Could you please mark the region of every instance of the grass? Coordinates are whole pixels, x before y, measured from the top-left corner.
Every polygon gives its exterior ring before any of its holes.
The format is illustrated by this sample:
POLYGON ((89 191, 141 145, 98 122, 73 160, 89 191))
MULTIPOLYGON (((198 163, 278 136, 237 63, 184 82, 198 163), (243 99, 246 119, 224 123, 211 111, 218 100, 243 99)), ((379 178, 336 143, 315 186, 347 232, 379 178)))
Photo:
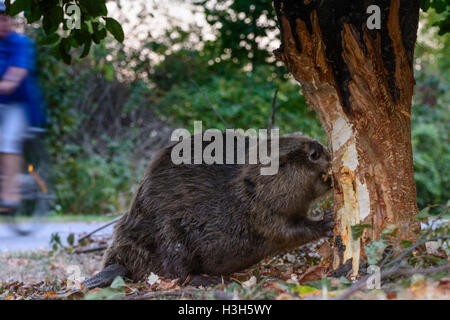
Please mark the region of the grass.
POLYGON ((104 222, 106 223, 113 220, 117 216, 101 215, 95 215, 91 214, 93 215, 49 215, 47 218, 48 222, 100 222, 104 222))
MULTIPOLYGON (((95 214, 87 215, 54 215, 50 214, 45 218, 46 222, 53 223, 81 222, 86 223, 106 223, 111 221, 118 216, 102 215, 93 215, 95 214)), ((20 223, 27 223, 32 221, 32 217, 26 216, 19 216, 16 221, 20 223)), ((2 222, 0 219, 0 225, 2 222)))

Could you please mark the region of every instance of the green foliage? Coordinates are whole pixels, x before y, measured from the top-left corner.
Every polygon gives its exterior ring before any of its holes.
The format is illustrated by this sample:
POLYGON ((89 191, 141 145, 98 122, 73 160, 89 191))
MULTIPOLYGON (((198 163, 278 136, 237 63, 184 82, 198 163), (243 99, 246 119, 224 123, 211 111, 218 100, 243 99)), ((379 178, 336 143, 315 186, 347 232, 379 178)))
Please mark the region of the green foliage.
POLYGON ((63 248, 64 247, 61 241, 61 239, 58 233, 52 233, 51 235, 50 244, 52 248, 53 251, 57 251, 59 248, 63 248))
POLYGON ((297 286, 292 289, 293 292, 297 292, 299 295, 303 295, 319 291, 319 289, 314 287, 303 285, 299 286, 297 286))
POLYGON ((110 286, 110 287, 102 289, 100 291, 88 294, 85 298, 87 300, 116 300, 122 298, 126 295, 125 288, 126 290, 126 285, 124 281, 121 277, 116 277, 110 286))
POLYGON ((120 43, 124 40, 124 34, 121 25, 115 20, 107 16, 106 0, 47 0, 43 1, 23 0, 16 0, 13 3, 9 0, 6 0, 7 14, 14 16, 23 12, 29 24, 42 20, 42 27, 48 37, 41 43, 53 46, 52 54, 57 58, 62 59, 65 63, 70 64, 72 60, 72 48, 77 48, 84 47, 80 57, 85 57, 90 51, 92 43, 98 44, 106 38, 108 30, 120 43), (63 15, 68 14, 73 23, 76 23, 75 12, 68 9, 74 4, 80 9, 80 28, 71 28, 63 15))
POLYGON ((445 203, 450 197, 450 139, 449 135, 450 129, 450 79, 447 71, 450 64, 450 33, 437 39, 436 30, 433 26, 438 17, 431 12, 421 18, 425 25, 421 32, 421 38, 427 41, 418 42, 416 53, 416 67, 415 74, 417 82, 413 103, 412 114, 412 142, 414 153, 415 178, 417 187, 418 203, 421 208, 431 204, 445 203), (430 43, 429 39, 433 39, 435 43, 430 43))
POLYGON ((204 82, 200 83, 201 91, 189 80, 176 84, 164 95, 156 106, 163 119, 187 128, 192 128, 194 120, 202 120, 205 128, 214 128, 225 129, 225 125, 220 121, 213 108, 219 113, 232 128, 241 128, 245 130, 252 128, 267 128, 272 112, 272 102, 275 90, 279 88, 276 116, 276 126, 280 127, 282 133, 298 131, 324 139, 325 135, 313 111, 309 109, 303 96, 299 94, 299 88, 297 84, 291 81, 281 80, 274 77, 273 68, 263 65, 257 67, 250 73, 237 71, 232 74, 214 75, 205 78, 204 82))
POLYGON ((131 160, 124 157, 116 156, 108 159, 98 155, 93 155, 81 157, 79 152, 77 158, 71 157, 65 157, 58 162, 54 167, 54 184, 56 193, 63 212, 82 213, 116 212, 124 208, 120 201, 120 191, 126 192, 130 185, 131 167, 132 169, 131 160))
MULTIPOLYGON (((42 47, 39 52, 38 63, 41 67, 40 72, 40 78, 48 109, 49 117, 49 133, 46 143, 52 159, 52 186, 57 197, 56 206, 57 213, 69 213, 76 214, 117 212, 125 209, 131 196, 131 187, 142 173, 131 154, 135 147, 132 139, 120 142, 112 138, 108 132, 102 132, 102 127, 92 123, 92 113, 89 111, 98 108, 110 109, 110 104, 118 103, 119 107, 126 109, 126 104, 119 101, 104 99, 98 101, 97 92, 109 92, 108 88, 116 83, 114 72, 111 76, 110 70, 115 70, 107 64, 96 63, 95 67, 90 66, 93 61, 89 60, 76 63, 69 67, 52 56, 49 47, 42 47)), ((91 59, 97 59, 97 54, 103 57, 109 53, 100 46, 91 53, 91 59)), ((128 95, 128 89, 122 89, 116 89, 117 94, 128 95)), ((127 112, 116 111, 126 116, 127 112)), ((39 34, 38 41, 43 36, 39 34)), ((103 125, 108 128, 108 122, 103 125)))
POLYGON ((389 244, 387 240, 383 239, 375 241, 373 241, 369 243, 369 244, 365 246, 365 251, 369 265, 375 265, 379 263, 382 260, 384 251, 389 244))
POLYGON ((439 29, 439 35, 443 35, 450 32, 450 6, 447 0, 421 0, 421 6, 422 10, 426 12, 430 9, 434 9, 436 13, 440 15, 440 19, 438 21, 434 22, 433 26, 437 26, 439 29))
POLYGON ((213 55, 218 58, 218 62, 240 66, 250 63, 254 66, 259 65, 266 62, 269 57, 272 57, 269 48, 270 41, 266 41, 263 46, 261 39, 272 39, 279 33, 275 21, 275 14, 271 0, 243 1, 206 0, 196 3, 203 8, 205 13, 207 22, 216 30, 216 41, 206 43, 205 50, 213 52, 213 55))
MULTIPOLYGON (((81 57, 86 57, 90 50, 92 43, 98 44, 105 39, 108 31, 121 43, 124 39, 124 34, 121 24, 114 19, 107 16, 106 0, 47 0, 43 1, 23 0, 5 0, 7 11, 11 16, 15 16, 23 12, 29 24, 42 20, 42 27, 47 35, 51 37, 54 56, 70 65, 72 58, 72 48, 78 48, 83 47, 81 57), (65 13, 72 16, 73 12, 66 9, 74 3, 80 10, 80 17, 81 29, 71 29, 64 17, 65 13)), ((275 21, 275 14, 273 9, 272 0, 259 0, 250 2, 244 1, 205 0, 194 3, 202 8, 206 16, 207 21, 217 32, 217 40, 205 42, 205 49, 220 62, 224 60, 231 64, 240 65, 249 63, 253 66, 267 60, 271 56, 268 49, 269 40, 262 45, 262 39, 272 39, 278 32, 275 21)), ((450 32, 450 17, 447 0, 421 0, 421 8, 425 11, 432 9, 441 17, 434 25, 439 27, 440 36, 450 32)))
MULTIPOLYGON (((276 32, 273 14, 269 1, 252 2, 218 1, 221 6, 211 7, 211 1, 206 1, 198 6, 208 6, 206 13, 217 39, 203 41, 200 27, 191 24, 187 29, 174 24, 158 37, 149 36, 133 49, 120 46, 111 38, 104 39, 106 30, 120 41, 123 37, 117 24, 108 18, 103 19, 104 26, 94 24, 87 30, 98 45, 92 47, 88 57, 69 66, 59 62, 51 46, 59 45, 61 41, 58 33, 38 34, 40 75, 50 114, 48 146, 53 159, 54 185, 57 197, 58 213, 103 213, 125 209, 149 159, 146 153, 140 150, 150 135, 153 118, 147 114, 156 115, 172 127, 192 128, 194 120, 202 120, 205 128, 226 128, 215 112, 218 112, 232 128, 267 128, 270 124, 273 95, 278 88, 278 96, 275 126, 280 128, 282 134, 297 131, 301 131, 326 143, 326 136, 315 114, 308 106, 298 84, 271 57, 268 45, 251 46, 254 30, 268 35, 276 32), (259 14, 268 16, 266 23, 260 25, 259 14), (259 20, 257 29, 248 21, 259 20)), ((424 41, 419 43, 416 50, 417 82, 412 115, 412 138, 418 199, 421 208, 433 203, 445 203, 450 197, 450 149, 449 75, 444 71, 450 68, 449 34, 437 38, 436 22, 442 21, 442 16, 433 9, 422 15, 424 41)), ((83 31, 74 34, 83 43, 83 31)), ((98 13, 101 9, 89 8, 91 12, 98 13)), ((354 230, 356 236, 365 229, 354 230)))
POLYGON ((114 36, 117 41, 122 42, 123 42, 124 38, 124 33, 121 26, 115 19, 111 18, 105 18, 106 25, 106 29, 114 36))
POLYGON ((357 224, 359 225, 355 225, 351 226, 352 238, 353 239, 355 240, 360 238, 364 232, 364 230, 368 228, 372 228, 372 225, 368 224, 357 224))

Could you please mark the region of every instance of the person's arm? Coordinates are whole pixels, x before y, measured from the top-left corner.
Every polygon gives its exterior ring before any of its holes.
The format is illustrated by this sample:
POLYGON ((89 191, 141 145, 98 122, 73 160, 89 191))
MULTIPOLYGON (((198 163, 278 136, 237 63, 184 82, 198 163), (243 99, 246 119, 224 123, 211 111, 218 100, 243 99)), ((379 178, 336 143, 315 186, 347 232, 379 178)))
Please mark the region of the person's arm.
POLYGON ((12 94, 19 86, 26 77, 28 74, 28 70, 24 68, 10 66, 6 71, 3 77, 0 81, 0 94, 7 95, 12 94))

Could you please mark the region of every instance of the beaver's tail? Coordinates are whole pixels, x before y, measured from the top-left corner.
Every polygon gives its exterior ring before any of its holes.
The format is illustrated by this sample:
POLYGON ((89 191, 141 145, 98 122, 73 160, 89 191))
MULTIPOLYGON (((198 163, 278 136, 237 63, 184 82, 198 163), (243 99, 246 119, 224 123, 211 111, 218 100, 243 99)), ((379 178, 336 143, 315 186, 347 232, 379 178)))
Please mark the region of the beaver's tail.
POLYGON ((91 289, 97 287, 106 287, 110 285, 116 277, 120 276, 123 277, 128 275, 128 270, 124 267, 118 264, 111 264, 104 268, 104 269, 82 283, 87 287, 85 288, 91 289))

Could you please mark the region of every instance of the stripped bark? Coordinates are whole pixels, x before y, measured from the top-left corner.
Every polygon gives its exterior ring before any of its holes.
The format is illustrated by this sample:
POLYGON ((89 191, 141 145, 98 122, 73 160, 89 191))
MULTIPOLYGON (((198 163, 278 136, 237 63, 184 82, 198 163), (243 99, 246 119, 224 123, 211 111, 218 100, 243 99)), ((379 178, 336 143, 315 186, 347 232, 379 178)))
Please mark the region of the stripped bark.
POLYGON ((417 31, 420 0, 340 0, 274 0, 282 37, 282 45, 275 53, 276 57, 283 62, 301 86, 308 103, 316 112, 327 134, 333 157, 332 165, 334 184, 334 206, 336 213, 335 246, 333 269, 351 261, 353 273, 358 274, 361 258, 365 258, 364 245, 374 239, 379 239, 382 230, 393 223, 400 231, 406 222, 408 226, 402 238, 415 241, 420 227, 413 217, 418 211, 416 198, 411 141, 411 108, 413 89, 415 82, 413 74, 413 54, 417 31), (382 30, 368 30, 366 23, 367 19, 366 8, 372 4, 379 5, 382 13, 382 30), (372 228, 366 229, 361 239, 352 239, 351 227, 360 224, 371 224, 372 228))

